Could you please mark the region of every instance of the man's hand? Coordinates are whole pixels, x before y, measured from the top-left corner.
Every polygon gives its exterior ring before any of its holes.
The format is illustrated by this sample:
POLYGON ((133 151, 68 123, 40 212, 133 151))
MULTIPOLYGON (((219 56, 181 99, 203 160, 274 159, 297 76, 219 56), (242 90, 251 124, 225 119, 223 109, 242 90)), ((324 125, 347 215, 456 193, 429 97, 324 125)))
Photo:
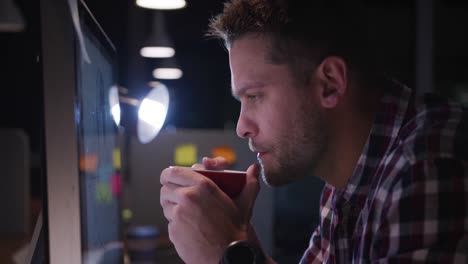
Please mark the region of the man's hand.
MULTIPOLYGON (((251 165, 247 171, 245 187, 238 197, 233 201, 210 179, 188 168, 178 167, 168 168, 163 171, 160 178, 162 184, 160 201, 164 210, 164 214, 169 222, 168 228, 169 236, 182 260, 187 263, 218 263, 226 246, 234 240, 245 240, 251 238, 249 223, 254 203, 259 190, 258 173, 258 165, 251 165)), ((227 169, 227 162, 221 158, 210 159, 204 158, 203 165, 194 165, 199 168, 214 169, 227 169)))

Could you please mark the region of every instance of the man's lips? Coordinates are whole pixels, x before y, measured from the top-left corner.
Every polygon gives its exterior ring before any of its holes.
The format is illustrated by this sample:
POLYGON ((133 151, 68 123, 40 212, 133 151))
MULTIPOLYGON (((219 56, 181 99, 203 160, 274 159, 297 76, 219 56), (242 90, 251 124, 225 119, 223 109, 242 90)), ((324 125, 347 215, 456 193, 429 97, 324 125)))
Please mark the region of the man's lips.
POLYGON ((251 141, 249 141, 249 147, 252 152, 257 153, 257 158, 260 158, 268 153, 268 149, 267 151, 266 149, 261 147, 262 146, 257 145, 251 141))
POLYGON ((255 148, 251 148, 250 150, 255 153, 262 154, 268 152, 266 150, 255 148))
POLYGON ((257 154, 257 158, 259 159, 266 155, 268 152, 264 151, 258 151, 257 154))

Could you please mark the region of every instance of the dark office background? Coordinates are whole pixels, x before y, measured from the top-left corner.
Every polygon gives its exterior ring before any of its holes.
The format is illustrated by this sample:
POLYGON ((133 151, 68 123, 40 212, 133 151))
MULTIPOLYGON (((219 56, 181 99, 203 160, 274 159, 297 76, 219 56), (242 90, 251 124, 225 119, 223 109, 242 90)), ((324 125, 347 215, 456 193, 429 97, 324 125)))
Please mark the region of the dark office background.
MULTIPOLYGON (((176 57, 184 73, 182 79, 165 82, 171 93, 171 105, 166 124, 181 128, 232 128, 236 123, 239 105, 230 95, 230 77, 227 54, 219 41, 205 37, 209 18, 221 11, 223 0, 206 0, 204 1, 188 1, 187 6, 181 10, 164 11, 167 30, 175 45, 176 57)), ((433 85, 435 90, 450 95, 467 81, 468 33, 467 4, 462 1, 440 1, 434 1, 433 11, 432 44, 425 38, 423 43, 418 43, 417 39, 421 33, 418 25, 418 10, 414 1, 366 1, 369 12, 370 37, 380 62, 389 74, 412 87, 416 86, 417 56, 418 48, 432 45, 433 65, 433 85)), ((41 78, 39 16, 39 1, 16 0, 27 22, 26 31, 18 33, 0 33, 0 72, 2 88, 2 102, 0 106, 0 114, 1 126, 24 127, 32 137, 31 144, 35 151, 38 146, 41 123, 41 78)), ((117 47, 119 63, 119 84, 129 89, 130 95, 141 99, 149 89, 147 82, 153 80, 151 73, 156 60, 143 58, 139 54, 139 49, 151 31, 151 20, 152 10, 138 8, 131 0, 94 0, 87 3, 117 47)))
MULTIPOLYGON (((421 80, 429 80, 434 91, 453 97, 466 103, 468 86, 468 3, 464 1, 410 1, 366 1, 371 29, 370 36, 380 62, 389 74, 412 87, 421 86, 421 80), (432 77, 423 75, 432 71, 432 77)), ((234 129, 240 105, 230 95, 230 77, 227 54, 219 42, 205 37, 209 18, 221 11, 223 6, 221 0, 188 1, 185 9, 165 11, 167 31, 175 44, 176 58, 184 73, 182 79, 164 82, 170 90, 171 102, 166 124, 177 128, 234 129)), ((24 129, 29 136, 33 160, 33 174, 39 173, 43 123, 42 108, 42 84, 39 9, 39 1, 20 0, 16 1, 23 13, 26 23, 26 31, 18 33, 0 33, 0 127, 16 127, 24 129)), ((151 16, 153 11, 136 7, 133 0, 94 0, 87 3, 117 47, 119 66, 119 85, 129 89, 128 97, 142 98, 149 90, 148 81, 153 80, 151 73, 155 60, 139 57, 139 49, 151 30, 151 16)), ((275 201, 277 205, 278 245, 286 255, 295 255, 294 247, 305 246, 315 222, 300 224, 307 226, 307 230, 295 229, 293 224, 304 215, 306 220, 317 214, 313 207, 304 210, 296 205, 308 192, 295 185, 278 191, 275 201), (287 234, 295 234, 294 238, 287 237, 287 234)), ((32 180, 32 195, 40 196, 39 180, 35 176, 32 180)), ((132 116, 124 113, 123 125, 128 124, 130 133, 135 122, 132 116)))

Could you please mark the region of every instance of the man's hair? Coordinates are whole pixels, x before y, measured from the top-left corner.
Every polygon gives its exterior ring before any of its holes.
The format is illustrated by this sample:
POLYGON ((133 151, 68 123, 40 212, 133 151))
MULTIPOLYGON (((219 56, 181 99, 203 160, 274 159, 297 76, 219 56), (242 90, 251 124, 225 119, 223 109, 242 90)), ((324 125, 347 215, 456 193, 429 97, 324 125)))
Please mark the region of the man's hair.
POLYGON ((208 35, 222 39, 228 48, 238 39, 248 34, 265 35, 270 41, 269 59, 272 63, 281 64, 288 64, 295 77, 304 82, 308 82, 311 70, 325 58, 329 56, 338 56, 343 58, 352 72, 358 75, 372 68, 371 58, 367 41, 367 31, 362 7, 355 1, 309 0, 231 0, 225 3, 223 12, 212 19, 210 22, 208 35))

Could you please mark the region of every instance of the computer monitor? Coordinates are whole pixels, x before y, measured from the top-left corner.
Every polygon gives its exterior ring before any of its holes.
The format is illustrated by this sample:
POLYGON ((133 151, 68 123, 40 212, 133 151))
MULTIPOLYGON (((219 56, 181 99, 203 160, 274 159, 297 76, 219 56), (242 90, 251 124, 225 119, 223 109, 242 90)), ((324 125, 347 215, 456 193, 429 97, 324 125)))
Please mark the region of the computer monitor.
POLYGON ((74 1, 54 0, 43 0, 41 4, 41 18, 42 58, 44 93, 45 140, 45 151, 47 199, 45 209, 44 220, 49 262, 53 264, 58 263, 121 263, 120 209, 119 200, 120 190, 119 159, 117 142, 118 130, 111 113, 108 94, 111 87, 116 84, 116 63, 114 46, 83 0, 74 1))

